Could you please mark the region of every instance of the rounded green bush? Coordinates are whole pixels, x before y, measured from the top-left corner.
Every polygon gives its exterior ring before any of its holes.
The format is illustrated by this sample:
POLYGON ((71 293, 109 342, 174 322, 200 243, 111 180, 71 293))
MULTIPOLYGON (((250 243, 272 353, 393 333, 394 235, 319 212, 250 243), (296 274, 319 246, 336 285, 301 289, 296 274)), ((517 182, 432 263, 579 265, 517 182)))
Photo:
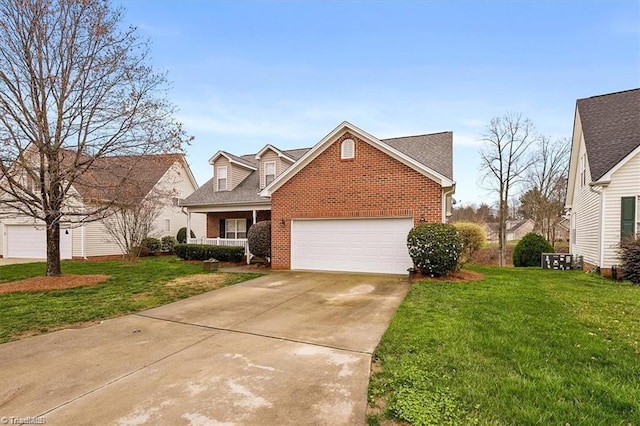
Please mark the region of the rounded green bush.
POLYGON ((174 248, 177 243, 177 239, 172 236, 165 236, 161 238, 162 246, 161 251, 167 253, 172 253, 174 252, 174 248))
POLYGON ((541 266, 541 253, 552 253, 553 249, 552 245, 540 235, 533 232, 527 234, 518 242, 513 251, 513 263, 515 267, 541 266))
POLYGON ((152 255, 160 251, 162 246, 161 240, 157 238, 151 237, 146 237, 148 238, 144 238, 141 242, 141 246, 147 249, 148 253, 152 255))
POLYGON ((463 246, 462 240, 457 230, 453 225, 447 224, 422 224, 413 228, 408 234, 407 243, 409 254, 412 259, 416 269, 429 276, 442 276, 456 270, 463 246))
POLYGON ((456 228, 462 240, 463 246, 463 250, 459 259, 459 267, 460 267, 469 261, 475 252, 484 246, 486 242, 486 232, 479 224, 471 222, 457 222, 453 224, 456 228))
MULTIPOLYGON (((177 239, 178 243, 183 244, 187 243, 187 236, 186 238, 187 232, 187 228, 185 227, 181 227, 183 228, 180 228, 176 236, 176 241, 177 239)), ((192 229, 190 233, 191 238, 196 238, 196 236, 192 229)))
POLYGON ((268 219, 267 221, 261 221, 254 224, 249 228, 247 235, 249 250, 251 254, 268 260, 271 256, 271 223, 268 219))

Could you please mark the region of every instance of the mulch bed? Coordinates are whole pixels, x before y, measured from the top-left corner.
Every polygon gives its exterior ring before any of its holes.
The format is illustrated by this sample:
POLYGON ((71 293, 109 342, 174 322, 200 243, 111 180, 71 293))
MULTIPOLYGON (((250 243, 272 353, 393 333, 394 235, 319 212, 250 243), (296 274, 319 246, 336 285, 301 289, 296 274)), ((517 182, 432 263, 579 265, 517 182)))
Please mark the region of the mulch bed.
POLYGON ((84 286, 94 286, 107 281, 110 277, 106 275, 63 275, 58 277, 48 277, 44 276, 31 278, 2 284, 0 284, 0 294, 19 292, 35 292, 66 289, 84 286))
POLYGON ((423 275, 419 273, 411 277, 412 282, 418 281, 439 282, 454 282, 458 283, 469 282, 475 282, 480 281, 484 278, 483 274, 478 272, 467 270, 459 270, 451 273, 445 276, 439 277, 431 277, 423 275))

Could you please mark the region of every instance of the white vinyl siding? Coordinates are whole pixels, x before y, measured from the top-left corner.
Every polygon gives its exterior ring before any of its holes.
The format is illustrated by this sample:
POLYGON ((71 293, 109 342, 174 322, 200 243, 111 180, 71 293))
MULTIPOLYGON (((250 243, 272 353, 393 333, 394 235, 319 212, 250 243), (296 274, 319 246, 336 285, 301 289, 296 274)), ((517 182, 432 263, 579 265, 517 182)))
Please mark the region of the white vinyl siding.
MULTIPOLYGON (((573 243, 571 244, 570 251, 575 256, 583 256, 584 261, 594 265, 599 265, 600 227, 599 214, 600 216, 600 196, 589 188, 588 182, 584 187, 581 183, 579 174, 577 179, 575 179, 574 186, 574 201, 572 209, 572 214, 576 216, 575 223, 575 232, 571 239, 573 243)), ((580 160, 586 152, 584 141, 582 138, 578 155, 580 160)), ((589 164, 587 160, 585 172, 589 175, 589 164)))
MULTIPOLYGON (((601 267, 607 268, 618 264, 618 255, 617 251, 620 240, 621 210, 621 197, 640 197, 640 154, 637 154, 613 174, 612 173, 611 182, 605 190, 606 201, 605 206, 604 235, 604 261, 601 267)), ((636 232, 638 232, 638 211, 636 207, 636 232)))

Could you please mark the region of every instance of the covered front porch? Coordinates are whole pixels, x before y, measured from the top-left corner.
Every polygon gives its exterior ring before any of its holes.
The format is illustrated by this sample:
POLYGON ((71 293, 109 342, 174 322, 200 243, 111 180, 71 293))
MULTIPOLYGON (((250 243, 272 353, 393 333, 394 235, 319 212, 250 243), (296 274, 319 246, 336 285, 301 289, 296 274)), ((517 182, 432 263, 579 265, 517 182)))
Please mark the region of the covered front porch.
POLYGON ((187 207, 187 242, 190 244, 197 244, 231 246, 237 246, 244 247, 247 263, 250 263, 252 256, 249 250, 247 237, 247 233, 251 225, 258 222, 271 219, 271 213, 270 206, 249 206, 243 207, 238 206, 229 208, 209 208, 187 207), (206 221, 206 235, 190 238, 191 232, 191 220, 193 214, 205 214, 207 218, 206 221))

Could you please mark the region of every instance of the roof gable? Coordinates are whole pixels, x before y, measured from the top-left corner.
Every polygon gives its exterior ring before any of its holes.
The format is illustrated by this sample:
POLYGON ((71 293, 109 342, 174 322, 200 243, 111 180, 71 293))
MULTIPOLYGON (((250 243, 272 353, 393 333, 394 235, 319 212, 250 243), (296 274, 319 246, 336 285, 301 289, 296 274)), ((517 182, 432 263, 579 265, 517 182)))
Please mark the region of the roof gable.
POLYGON ((576 114, 579 118, 586 147, 591 174, 591 178, 594 182, 599 180, 640 146, 640 88, 626 91, 591 97, 577 100, 576 107, 576 114))
MULTIPOLYGON (((307 152, 295 163, 274 180, 271 184, 262 190, 260 196, 269 196, 303 168, 306 166, 338 139, 341 135, 347 132, 351 133, 395 159, 424 175, 432 179, 444 187, 450 187, 454 184, 451 178, 446 176, 423 163, 419 160, 393 146, 394 145, 401 147, 408 144, 410 138, 421 138, 419 137, 413 137, 389 139, 387 142, 380 140, 350 123, 345 121, 338 126, 307 152)), ((416 151, 412 154, 421 158, 423 156, 416 151)))
POLYGON ((122 156, 102 157, 95 159, 90 168, 73 183, 74 188, 85 201, 118 200, 124 197, 131 202, 141 201, 149 193, 176 162, 182 164, 196 189, 197 185, 182 154, 162 154, 156 155, 122 156))
POLYGON ((263 155, 268 151, 270 150, 276 154, 279 158, 287 160, 292 163, 296 161, 296 159, 295 159, 290 156, 285 153, 287 152, 282 151, 275 147, 269 144, 268 144, 260 150, 255 156, 255 160, 260 160, 263 155))
POLYGON ((225 157, 230 163, 234 164, 247 169, 252 170, 257 170, 257 167, 253 164, 252 164, 248 158, 239 157, 224 151, 219 151, 215 154, 209 160, 209 162, 212 166, 216 160, 221 156, 225 157))

